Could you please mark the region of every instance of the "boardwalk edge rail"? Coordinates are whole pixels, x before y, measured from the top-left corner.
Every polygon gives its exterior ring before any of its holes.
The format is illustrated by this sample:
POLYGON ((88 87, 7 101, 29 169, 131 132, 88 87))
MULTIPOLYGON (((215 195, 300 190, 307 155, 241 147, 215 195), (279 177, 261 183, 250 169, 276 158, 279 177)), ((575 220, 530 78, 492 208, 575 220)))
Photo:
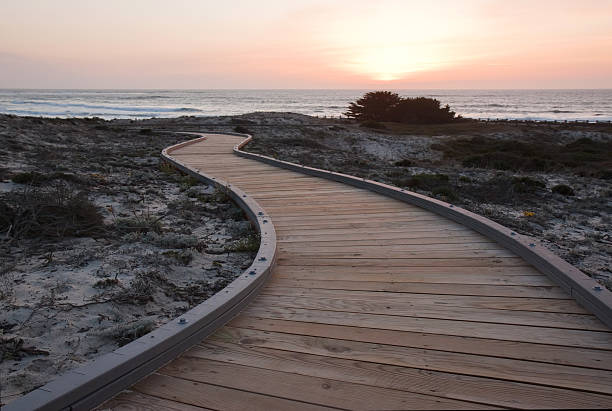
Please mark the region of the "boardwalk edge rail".
MULTIPOLYGON (((31 410, 88 410, 97 406, 174 359, 187 349, 204 339, 226 323, 255 297, 269 275, 276 260, 276 233, 270 218, 255 200, 239 189, 221 180, 184 165, 169 154, 176 149, 201 141, 207 137, 201 137, 168 147, 160 153, 164 160, 183 172, 207 183, 226 190, 229 195, 246 213, 261 235, 260 247, 252 265, 224 289, 177 318, 163 325, 151 332, 112 352, 97 358, 2 407, 4 411, 31 410)), ((200 133, 183 133, 191 135, 200 133)))
POLYGON ((557 284, 580 304, 600 319, 603 323, 612 329, 612 293, 581 271, 545 248, 540 241, 528 236, 521 235, 508 228, 489 219, 454 205, 420 194, 382 183, 326 170, 309 167, 242 150, 252 139, 251 134, 223 133, 243 136, 247 138, 234 147, 234 153, 242 157, 252 159, 278 167, 347 184, 356 187, 369 190, 428 210, 473 229, 500 244, 521 257, 531 264, 557 284))

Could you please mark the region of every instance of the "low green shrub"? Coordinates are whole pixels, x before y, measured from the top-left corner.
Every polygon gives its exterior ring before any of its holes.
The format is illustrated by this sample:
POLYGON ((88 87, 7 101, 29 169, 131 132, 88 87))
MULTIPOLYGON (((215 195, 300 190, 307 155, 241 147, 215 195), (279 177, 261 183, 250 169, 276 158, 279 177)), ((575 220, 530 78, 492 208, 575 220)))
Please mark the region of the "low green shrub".
POLYGON ((46 176, 38 172, 23 172, 14 175, 11 179, 14 183, 21 184, 38 184, 42 182, 47 180, 46 176))
POLYGON ((256 233, 253 233, 249 235, 240 239, 227 247, 225 248, 226 252, 258 252, 260 245, 260 235, 256 233))
POLYGON ((365 121, 360 124, 360 127, 375 129, 386 129, 387 127, 382 123, 375 121, 365 121))
POLYGON ((190 188, 201 184, 200 180, 190 175, 180 176, 180 180, 179 182, 180 186, 180 190, 181 192, 189 189, 190 188))
POLYGON ((526 176, 520 177, 513 177, 511 180, 512 189, 516 192, 532 192, 544 189, 546 187, 545 183, 526 176))
POLYGON ((89 201, 87 194, 64 182, 57 182, 53 185, 41 187, 28 186, 22 190, 8 193, 0 197, 0 230, 12 239, 42 237, 89 236, 101 233, 104 229, 103 217, 95 205, 89 201))
POLYGON ((558 194, 565 196, 574 196, 575 194, 574 190, 569 186, 564 184, 559 184, 561 185, 556 185, 552 187, 552 191, 553 193, 558 194))
POLYGON ((182 265, 187 266, 193 259, 193 254, 188 250, 169 250, 162 253, 165 257, 171 258, 175 260, 182 265))
POLYGON ((413 164, 412 160, 404 159, 395 162, 394 165, 400 167, 411 167, 413 164))
POLYGON ((448 184, 449 180, 449 176, 445 174, 415 174, 410 177, 405 183, 407 187, 414 188, 418 188, 427 190, 431 190, 437 187, 444 186, 448 184))
POLYGON ((142 319, 129 323, 123 323, 92 333, 97 335, 115 340, 120 347, 152 331, 156 328, 156 324, 152 320, 146 319, 142 319))
POLYGON ((241 125, 239 125, 233 128, 236 133, 239 133, 253 135, 252 131, 245 127, 241 125))
POLYGON ((60 172, 56 172, 47 174, 43 174, 35 171, 31 172, 24 172, 13 175, 11 179, 14 183, 20 184, 37 185, 41 185, 44 183, 55 180, 61 180, 77 184, 85 185, 88 181, 86 179, 75 174, 60 172))
POLYGON ((115 229, 121 234, 132 233, 144 233, 153 232, 158 234, 162 233, 163 229, 161 221, 164 216, 159 217, 151 214, 148 210, 139 212, 133 211, 133 217, 121 218, 116 218, 114 222, 115 229))
POLYGON ((117 278, 106 278, 96 282, 93 286, 95 288, 108 288, 118 286, 120 282, 117 278))
POLYGON ((443 152, 445 158, 457 160, 465 167, 517 171, 538 171, 549 172, 568 168, 581 175, 604 179, 612 178, 612 141, 596 141, 586 138, 582 138, 565 145, 539 141, 530 142, 511 140, 503 140, 479 136, 471 138, 457 138, 440 143, 432 144, 431 148, 443 152))
POLYGON ((447 200, 452 201, 457 199, 457 195, 456 194, 452 189, 451 187, 447 186, 438 186, 440 187, 435 187, 432 191, 433 195, 441 197, 445 197, 447 200))

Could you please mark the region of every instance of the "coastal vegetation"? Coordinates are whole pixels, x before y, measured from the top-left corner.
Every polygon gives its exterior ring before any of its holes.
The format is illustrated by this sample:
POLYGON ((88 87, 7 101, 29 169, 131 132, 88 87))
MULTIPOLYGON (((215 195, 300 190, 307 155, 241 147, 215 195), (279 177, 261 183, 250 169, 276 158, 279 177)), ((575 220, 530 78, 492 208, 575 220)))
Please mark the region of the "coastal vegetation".
POLYGON ((23 189, 10 192, 0 198, 0 232, 4 233, 6 242, 14 242, 24 238, 62 238, 66 236, 74 236, 78 237, 99 235, 103 228, 103 216, 83 191, 64 182, 57 182, 51 185, 43 186, 26 185, 23 189))
POLYGON ((133 127, 130 122, 120 123, 94 119, 45 119, 0 115, 0 234, 0 373, 2 377, 1 404, 47 382, 56 375, 129 342, 177 316, 216 293, 230 283, 250 265, 259 246, 259 240, 244 212, 233 203, 223 188, 218 190, 184 174, 158 158, 162 149, 186 138, 182 135, 156 132, 153 127, 133 127))
POLYGON ((425 97, 404 98, 395 93, 387 91, 374 91, 367 93, 355 102, 351 102, 345 115, 348 117, 364 122, 364 125, 371 128, 386 128, 379 122, 394 122, 410 124, 435 124, 448 123, 458 119, 448 105, 442 106, 439 100, 425 97))
POLYGON ((564 170, 570 170, 580 175, 606 179, 612 179, 612 141, 596 141, 590 138, 584 137, 562 144, 537 140, 529 141, 501 140, 493 137, 476 137, 448 140, 432 145, 432 149, 443 152, 446 158, 459 162, 465 167, 474 168, 485 168, 499 170, 524 171, 539 171, 548 172, 564 170))

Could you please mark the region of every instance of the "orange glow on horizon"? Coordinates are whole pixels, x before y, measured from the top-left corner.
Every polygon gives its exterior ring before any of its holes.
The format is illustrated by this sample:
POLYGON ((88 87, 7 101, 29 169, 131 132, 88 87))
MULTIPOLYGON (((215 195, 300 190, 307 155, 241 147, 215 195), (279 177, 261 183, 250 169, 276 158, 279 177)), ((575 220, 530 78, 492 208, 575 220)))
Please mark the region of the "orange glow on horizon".
POLYGON ((193 0, 181 0, 171 4, 161 0, 107 0, 103 3, 76 0, 30 1, 7 0, 3 5, 0 28, 0 87, 47 88, 366 88, 384 85, 395 88, 612 88, 612 17, 612 2, 603 0, 552 0, 503 2, 494 0, 438 1, 381 0, 375 4, 364 0, 306 0, 299 2, 241 0, 234 4, 193 0))

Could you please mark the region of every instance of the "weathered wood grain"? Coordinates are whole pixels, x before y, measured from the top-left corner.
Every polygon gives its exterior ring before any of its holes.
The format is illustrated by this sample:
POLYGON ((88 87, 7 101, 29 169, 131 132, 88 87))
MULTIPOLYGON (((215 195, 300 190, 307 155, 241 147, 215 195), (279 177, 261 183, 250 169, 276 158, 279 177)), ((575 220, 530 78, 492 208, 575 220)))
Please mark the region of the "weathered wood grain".
POLYGON ((243 138, 210 134, 204 141, 175 150, 172 154, 198 169, 238 187, 259 201, 277 228, 279 257, 271 280, 249 307, 213 336, 111 402, 126 409, 190 409, 198 407, 218 409, 317 409, 556 408, 612 408, 612 332, 553 282, 515 254, 473 230, 423 209, 371 192, 234 156, 231 148, 243 138))

